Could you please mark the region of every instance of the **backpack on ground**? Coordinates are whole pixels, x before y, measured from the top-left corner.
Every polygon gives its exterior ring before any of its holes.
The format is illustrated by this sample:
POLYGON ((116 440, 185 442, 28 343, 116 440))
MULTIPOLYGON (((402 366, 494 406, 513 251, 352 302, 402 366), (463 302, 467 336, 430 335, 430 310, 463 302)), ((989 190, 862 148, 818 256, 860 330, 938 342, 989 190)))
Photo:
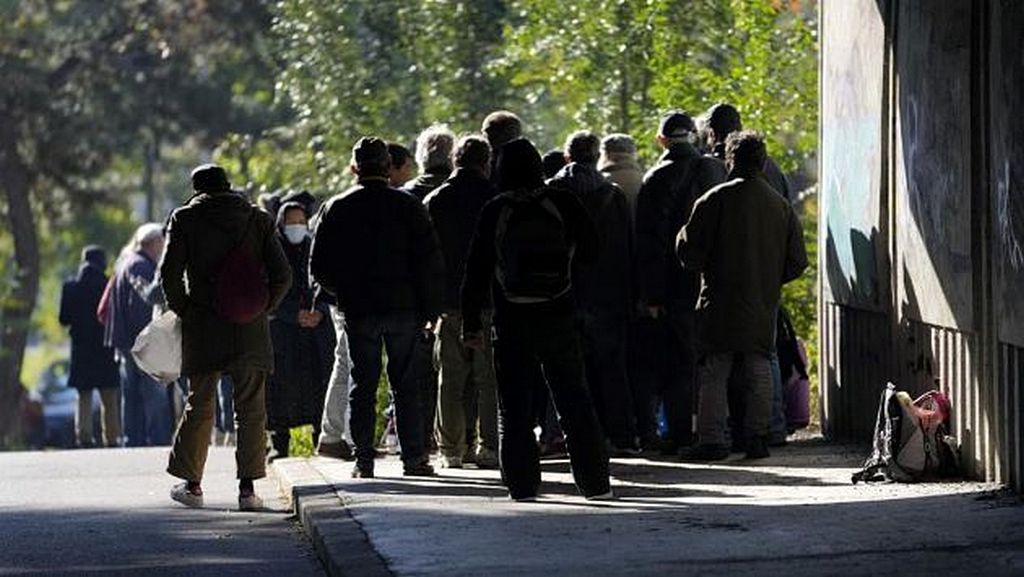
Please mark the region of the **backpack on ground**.
POLYGON ((495 231, 496 255, 496 277, 505 296, 510 302, 524 304, 548 302, 568 293, 571 288, 571 266, 575 246, 569 239, 562 213, 544 188, 522 196, 511 196, 499 214, 495 231))
POLYGON ((213 308, 219 317, 234 324, 247 324, 259 318, 269 308, 270 298, 268 277, 263 262, 245 245, 257 213, 255 208, 251 213, 241 237, 222 259, 214 275, 213 282, 213 308))
POLYGON ((946 396, 937 390, 932 390, 914 400, 905 392, 897 392, 893 383, 888 383, 886 389, 882 392, 876 420, 872 453, 861 470, 853 474, 852 482, 867 481, 913 482, 934 478, 952 477, 958 473, 958 453, 956 441, 948 435, 950 404, 946 396))

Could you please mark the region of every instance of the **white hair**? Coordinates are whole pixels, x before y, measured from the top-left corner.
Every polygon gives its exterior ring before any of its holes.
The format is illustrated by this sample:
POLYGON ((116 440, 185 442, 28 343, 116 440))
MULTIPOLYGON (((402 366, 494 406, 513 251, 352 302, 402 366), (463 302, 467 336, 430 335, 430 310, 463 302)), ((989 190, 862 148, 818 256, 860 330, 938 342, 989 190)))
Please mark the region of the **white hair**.
POLYGON ((426 172, 433 168, 452 169, 452 153, 455 142, 455 135, 446 124, 434 124, 421 132, 417 138, 415 155, 416 161, 422 172, 426 172))

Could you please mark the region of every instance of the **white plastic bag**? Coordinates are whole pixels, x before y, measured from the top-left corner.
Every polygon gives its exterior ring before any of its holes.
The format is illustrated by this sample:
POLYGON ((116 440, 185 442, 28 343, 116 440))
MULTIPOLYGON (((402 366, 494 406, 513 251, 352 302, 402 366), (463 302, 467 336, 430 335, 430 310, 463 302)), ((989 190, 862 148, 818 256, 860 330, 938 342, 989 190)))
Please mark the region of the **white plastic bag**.
POLYGON ((136 362, 141 369, 160 383, 167 384, 178 379, 181 373, 182 353, 182 338, 181 323, 179 317, 171 311, 167 311, 154 318, 139 334, 132 349, 132 354, 136 362))

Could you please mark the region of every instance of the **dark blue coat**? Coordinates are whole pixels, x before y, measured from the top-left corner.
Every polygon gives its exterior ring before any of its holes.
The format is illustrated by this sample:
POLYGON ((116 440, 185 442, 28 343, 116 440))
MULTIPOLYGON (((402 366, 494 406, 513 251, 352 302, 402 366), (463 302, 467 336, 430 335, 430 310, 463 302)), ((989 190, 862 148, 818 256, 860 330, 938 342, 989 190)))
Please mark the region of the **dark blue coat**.
POLYGON ((108 280, 102 270, 91 264, 83 264, 75 278, 66 282, 63 286, 60 306, 59 319, 62 325, 69 327, 71 339, 71 358, 69 380, 69 386, 79 389, 88 390, 94 388, 110 388, 119 386, 119 377, 113 349, 104 346, 104 328, 97 318, 97 306, 108 280))

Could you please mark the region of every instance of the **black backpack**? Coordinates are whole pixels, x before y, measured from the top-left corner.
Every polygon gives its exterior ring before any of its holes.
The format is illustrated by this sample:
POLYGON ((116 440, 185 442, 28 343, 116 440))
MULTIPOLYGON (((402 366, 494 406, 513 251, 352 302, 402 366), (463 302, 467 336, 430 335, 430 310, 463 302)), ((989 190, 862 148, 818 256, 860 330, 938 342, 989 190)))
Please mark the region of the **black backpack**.
POLYGON ((502 208, 498 216, 495 234, 496 262, 496 277, 506 299, 514 303, 524 304, 548 302, 566 294, 572 289, 571 268, 575 245, 569 238, 562 214, 550 197, 548 189, 542 188, 535 191, 520 195, 509 195, 509 200, 502 208))

